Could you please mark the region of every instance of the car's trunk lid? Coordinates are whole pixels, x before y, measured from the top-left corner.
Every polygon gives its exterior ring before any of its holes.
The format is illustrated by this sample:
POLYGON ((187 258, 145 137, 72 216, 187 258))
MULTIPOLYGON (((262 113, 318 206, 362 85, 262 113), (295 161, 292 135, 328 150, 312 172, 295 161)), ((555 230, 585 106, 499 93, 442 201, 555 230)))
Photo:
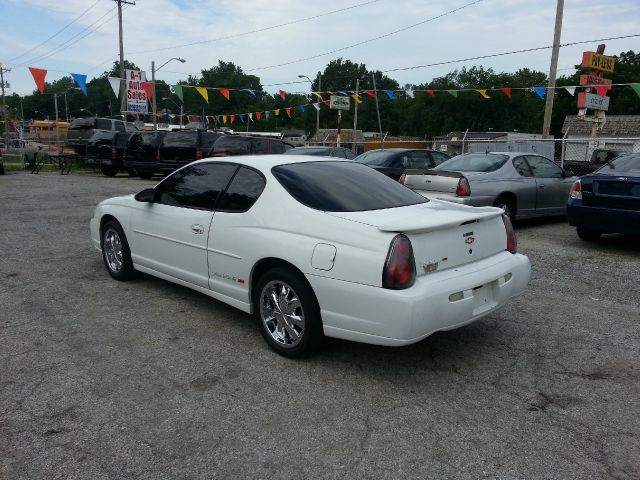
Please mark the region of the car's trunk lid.
POLYGON ((582 178, 583 204, 589 206, 593 206, 607 208, 617 208, 633 210, 640 210, 640 173, 630 172, 621 172, 618 174, 606 174, 589 176, 582 178))

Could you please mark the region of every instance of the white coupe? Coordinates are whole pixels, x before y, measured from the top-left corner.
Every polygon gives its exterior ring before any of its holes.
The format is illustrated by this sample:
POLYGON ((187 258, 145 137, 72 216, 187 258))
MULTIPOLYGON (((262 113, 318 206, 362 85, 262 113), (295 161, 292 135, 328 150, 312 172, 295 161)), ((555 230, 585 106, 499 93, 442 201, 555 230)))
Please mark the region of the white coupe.
POLYGON ((291 357, 307 353, 319 345, 323 335, 373 344, 399 346, 417 342, 437 331, 458 328, 495 311, 512 297, 525 291, 531 273, 528 257, 516 253, 516 239, 509 219, 496 207, 479 208, 428 199, 364 165, 348 161, 305 156, 273 155, 200 160, 181 168, 153 187, 134 195, 111 198, 98 204, 90 224, 93 245, 101 251, 108 273, 117 280, 130 279, 138 270, 191 288, 257 316, 260 329, 268 344, 279 353, 291 357))

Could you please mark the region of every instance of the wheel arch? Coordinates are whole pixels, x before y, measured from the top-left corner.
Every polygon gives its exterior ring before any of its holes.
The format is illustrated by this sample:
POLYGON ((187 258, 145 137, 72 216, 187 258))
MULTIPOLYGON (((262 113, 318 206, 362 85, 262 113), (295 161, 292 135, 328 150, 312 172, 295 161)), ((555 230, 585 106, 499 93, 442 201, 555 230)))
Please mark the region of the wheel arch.
POLYGON ((262 276, 263 275, 270 270, 279 267, 291 270, 300 276, 304 280, 311 290, 317 302, 317 297, 311 285, 302 271, 292 263, 286 260, 276 257, 266 257, 257 261, 253 266, 250 277, 249 290, 249 299, 253 304, 254 294, 254 289, 262 276))
POLYGON ((507 198, 511 201, 512 201, 514 208, 514 217, 517 213, 518 205, 518 201, 517 196, 514 192, 510 191, 507 190, 502 192, 496 196, 496 198, 495 202, 496 202, 501 198, 507 198))

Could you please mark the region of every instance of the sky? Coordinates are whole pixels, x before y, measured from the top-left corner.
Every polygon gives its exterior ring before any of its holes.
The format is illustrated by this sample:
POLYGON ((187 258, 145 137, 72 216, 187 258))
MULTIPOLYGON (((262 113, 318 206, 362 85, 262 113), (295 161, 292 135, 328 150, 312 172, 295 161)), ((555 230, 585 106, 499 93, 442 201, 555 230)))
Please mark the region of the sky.
MULTIPOLYGON (((218 60, 231 61, 249 73, 258 75, 264 85, 300 82, 298 75, 314 77, 330 60, 341 57, 381 70, 427 64, 553 44, 556 0, 485 0, 402 32, 331 54, 272 68, 264 68, 329 52, 401 29, 469 4, 473 0, 325 0, 321 2, 304 0, 136 0, 136 5, 123 8, 124 56, 149 72, 152 59, 158 66, 173 57, 182 57, 187 63, 172 62, 158 72, 157 78, 173 83, 217 64, 218 60), (313 16, 320 17, 297 23, 284 24, 313 16), (352 6, 349 10, 327 15, 323 14, 352 6)), ((118 57, 118 27, 115 2, 111 0, 0 0, 0 62, 12 69, 4 78, 12 84, 8 93, 31 94, 36 87, 27 67, 48 68, 48 82, 72 73, 88 74, 89 79, 107 70, 118 57)), ((640 9, 637 0, 600 0, 596 2, 565 0, 561 43, 640 34, 640 9)), ((513 72, 523 67, 548 72, 551 50, 542 51, 389 73, 401 84, 420 84, 464 66, 482 65, 498 71, 513 72)), ((561 48, 557 74, 570 74, 585 50, 595 50, 597 43, 561 48)), ((608 54, 640 49, 640 37, 606 41, 608 54)), ((309 92, 309 83, 264 87, 268 91, 309 92)))

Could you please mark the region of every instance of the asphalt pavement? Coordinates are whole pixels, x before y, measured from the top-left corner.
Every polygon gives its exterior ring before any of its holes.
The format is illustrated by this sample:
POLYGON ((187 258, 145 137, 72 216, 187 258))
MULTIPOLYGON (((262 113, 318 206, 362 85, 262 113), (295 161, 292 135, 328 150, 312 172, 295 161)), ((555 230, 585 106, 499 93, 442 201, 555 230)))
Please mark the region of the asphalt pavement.
POLYGON ((597 243, 582 242, 563 219, 520 222, 517 229, 520 251, 531 257, 533 272, 529 290, 496 313, 465 328, 437 334, 413 346, 392 349, 328 339, 322 351, 309 359, 289 360, 276 355, 266 346, 250 316, 194 291, 146 275, 125 284, 111 279, 89 238, 89 221, 96 203, 107 197, 140 191, 154 183, 121 175, 114 178, 73 172, 69 175, 15 173, 0 177, 0 478, 5 479, 357 479, 446 479, 640 479, 640 240, 616 235, 597 243))

